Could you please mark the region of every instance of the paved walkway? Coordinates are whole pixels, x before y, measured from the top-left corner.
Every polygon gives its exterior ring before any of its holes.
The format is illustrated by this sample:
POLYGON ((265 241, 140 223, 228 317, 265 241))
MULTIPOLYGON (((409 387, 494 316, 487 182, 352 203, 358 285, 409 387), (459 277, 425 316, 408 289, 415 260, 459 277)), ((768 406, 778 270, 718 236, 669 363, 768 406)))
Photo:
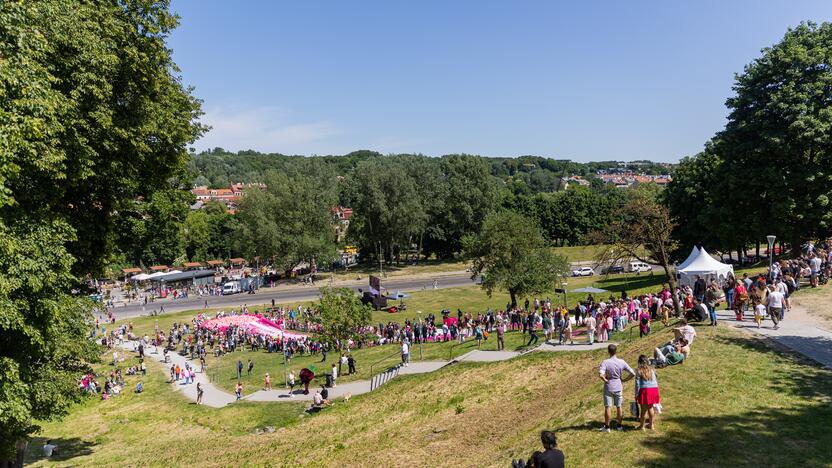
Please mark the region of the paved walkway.
MULTIPOLYGON (((398 368, 398 375, 409 375, 433 372, 453 362, 496 362, 508 360, 532 351, 545 351, 549 352, 566 351, 586 351, 604 348, 610 343, 596 343, 591 346, 583 344, 570 345, 542 344, 523 352, 511 351, 491 351, 473 350, 451 361, 412 361, 409 366, 398 368)), ((196 401, 196 382, 201 383, 203 390, 203 404, 210 407, 221 408, 236 401, 236 397, 211 383, 206 374, 198 373, 193 384, 186 384, 177 383, 174 388, 192 401, 196 401)), ((258 390, 244 395, 242 401, 273 402, 311 401, 314 394, 310 385, 310 393, 304 396, 302 388, 297 389, 290 395, 287 389, 276 387, 272 390, 258 390)), ((368 379, 343 383, 328 389, 330 399, 340 398, 371 392, 371 383, 368 379)), ((161 370, 166 373, 170 366, 176 364, 183 368, 187 362, 192 368, 199 368, 199 362, 194 362, 175 352, 168 352, 170 362, 162 365, 161 370)), ((148 353, 153 347, 146 348, 145 355, 147 359, 154 359, 161 363, 163 362, 163 354, 148 353)), ((137 342, 125 342, 123 348, 136 353, 137 342)))
POLYGON ((778 330, 774 330, 774 323, 767 317, 763 322, 761 328, 757 328, 756 322, 746 314, 746 319, 740 323, 736 321, 733 311, 727 310, 718 310, 717 315, 720 324, 727 324, 748 331, 762 335, 807 357, 827 367, 832 369, 832 332, 818 327, 813 324, 797 320, 791 319, 786 311, 785 320, 781 322, 778 330))
POLYGON ((547 342, 534 349, 534 351, 543 352, 567 352, 588 351, 592 351, 600 349, 607 349, 608 345, 618 343, 612 342, 596 342, 591 345, 583 341, 579 343, 577 341, 574 345, 570 344, 565 344, 559 345, 555 340, 550 342, 547 342))
MULTIPOLYGON (((197 373, 193 383, 187 385, 179 383, 174 385, 174 390, 180 392, 186 397, 195 402, 197 397, 196 384, 200 383, 204 391, 203 396, 203 405, 219 408, 223 407, 235 401, 235 396, 224 391, 218 388, 211 383, 207 375, 202 373, 197 373)), ((151 346, 145 348, 145 358, 155 360, 162 363, 162 371, 167 373, 167 369, 172 365, 177 364, 184 369, 186 363, 190 364, 192 368, 199 368, 199 363, 193 363, 177 353, 173 352, 169 352, 170 363, 166 364, 163 362, 164 358, 160 348, 159 354, 149 353, 155 348, 151 346)), ((123 348, 131 351, 135 350, 138 342, 125 342, 123 348)))

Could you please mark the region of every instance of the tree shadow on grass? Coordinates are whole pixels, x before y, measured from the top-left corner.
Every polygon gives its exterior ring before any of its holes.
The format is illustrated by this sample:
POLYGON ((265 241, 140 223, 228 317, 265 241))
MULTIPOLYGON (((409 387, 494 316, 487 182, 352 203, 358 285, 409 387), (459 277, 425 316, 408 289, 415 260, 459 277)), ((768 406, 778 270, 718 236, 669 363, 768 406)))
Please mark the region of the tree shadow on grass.
POLYGON ((788 410, 762 408, 739 416, 709 417, 684 417, 662 416, 656 435, 646 437, 641 443, 660 455, 642 460, 645 467, 683 466, 697 467, 780 466, 827 467, 832 459, 832 434, 829 430, 828 422, 832 416, 832 409, 826 405, 806 405, 800 409, 788 410), (684 429, 667 429, 664 423, 672 421, 684 429))
POLYGON ((70 461, 75 458, 92 454, 95 443, 75 437, 71 438, 53 438, 49 439, 42 437, 34 437, 29 442, 25 459, 25 464, 30 464, 45 459, 42 448, 46 441, 50 440, 52 444, 56 445, 57 449, 49 459, 54 462, 65 462, 70 461))
MULTIPOLYGON (((784 342, 752 336, 727 336, 715 335, 712 339, 718 342, 741 347, 758 352, 770 353, 786 363, 798 364, 803 366, 803 371, 798 374, 782 372, 778 372, 776 378, 772 380, 770 384, 779 390, 807 398, 830 398, 832 394, 832 389, 816 383, 825 376, 829 380, 830 371, 814 360, 793 350, 805 348, 832 354, 832 341, 820 338, 792 336, 778 337, 778 339, 786 338, 787 347, 784 342)), ((828 383, 832 386, 832 380, 828 383)))
MULTIPOLYGON (((671 413, 662 415, 659 420, 659 430, 655 435, 646 437, 642 443, 660 454, 656 458, 644 460, 644 465, 653 467, 676 466, 777 466, 828 467, 832 458, 832 433, 829 422, 832 418, 832 372, 796 353, 771 347, 758 338, 741 336, 714 336, 714 340, 760 352, 772 353, 785 364, 769 380, 768 385, 775 395, 793 398, 797 396, 802 403, 784 409, 778 398, 760 402, 757 408, 738 415, 714 416, 675 416, 671 413), (666 422, 676 423, 669 427, 666 422)), ((748 388, 744 391, 754 393, 756 388, 748 388)), ((725 406, 730 408, 731 402, 726 401, 725 406)))

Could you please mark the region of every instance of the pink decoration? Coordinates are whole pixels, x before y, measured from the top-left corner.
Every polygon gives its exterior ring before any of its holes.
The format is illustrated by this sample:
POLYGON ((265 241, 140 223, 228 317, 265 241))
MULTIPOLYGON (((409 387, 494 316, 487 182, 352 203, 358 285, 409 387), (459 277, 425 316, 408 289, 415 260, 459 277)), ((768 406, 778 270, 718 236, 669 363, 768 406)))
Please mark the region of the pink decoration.
POLYGON ((224 333, 229 327, 234 326, 242 329, 251 334, 273 337, 282 337, 290 339, 296 339, 305 337, 306 335, 283 331, 281 325, 261 316, 252 314, 239 315, 227 316, 207 320, 201 323, 199 327, 224 333))

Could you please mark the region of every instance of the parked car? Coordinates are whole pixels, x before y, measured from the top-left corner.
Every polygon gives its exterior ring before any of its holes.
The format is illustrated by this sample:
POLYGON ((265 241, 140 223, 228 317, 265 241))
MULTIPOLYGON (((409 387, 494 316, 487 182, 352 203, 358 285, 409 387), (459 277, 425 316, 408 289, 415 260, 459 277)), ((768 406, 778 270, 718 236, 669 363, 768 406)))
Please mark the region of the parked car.
POLYGON ((581 267, 576 269, 572 270, 572 275, 573 277, 577 277, 592 276, 595 274, 593 269, 590 267, 581 267))
POLYGON ((606 267, 602 272, 602 274, 620 274, 624 272, 625 270, 623 266, 619 265, 611 265, 613 266, 606 267))
POLYGON ((642 262, 630 262, 628 266, 630 272, 648 272, 652 270, 652 266, 646 263, 642 262))

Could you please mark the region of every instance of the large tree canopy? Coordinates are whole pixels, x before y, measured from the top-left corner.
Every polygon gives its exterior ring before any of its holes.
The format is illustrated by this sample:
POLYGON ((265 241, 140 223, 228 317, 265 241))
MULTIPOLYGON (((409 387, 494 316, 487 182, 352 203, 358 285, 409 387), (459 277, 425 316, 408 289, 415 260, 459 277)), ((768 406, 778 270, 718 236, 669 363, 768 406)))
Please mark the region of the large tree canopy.
POLYGON ((265 177, 266 189, 251 189, 239 205, 237 236, 240 250, 249 257, 261 256, 273 259, 274 263, 285 269, 290 269, 304 261, 326 263, 335 258, 335 233, 332 210, 338 203, 338 195, 335 173, 316 159, 310 159, 301 164, 288 167, 285 172, 270 171, 265 177))
POLYGON ((183 174, 187 145, 199 135, 199 103, 181 83, 164 40, 177 22, 165 1, 93 1, 45 0, 36 2, 0 1, 0 464, 14 456, 16 442, 36 429, 35 420, 59 417, 78 396, 76 377, 94 356, 93 346, 86 340, 91 325, 90 304, 71 290, 79 287, 78 274, 97 273, 114 250, 114 221, 123 216, 133 216, 129 209, 137 199, 151 200, 155 191, 183 174))
POLYGON ((463 255, 472 265, 472 277, 483 276, 482 288, 490 295, 497 289, 502 289, 509 293, 512 304, 516 304, 518 298, 553 290, 559 282, 560 277, 569 273, 569 264, 565 257, 555 254, 547 245, 539 229, 534 221, 516 213, 508 211, 499 211, 488 216, 484 221, 481 232, 463 237, 463 255))

